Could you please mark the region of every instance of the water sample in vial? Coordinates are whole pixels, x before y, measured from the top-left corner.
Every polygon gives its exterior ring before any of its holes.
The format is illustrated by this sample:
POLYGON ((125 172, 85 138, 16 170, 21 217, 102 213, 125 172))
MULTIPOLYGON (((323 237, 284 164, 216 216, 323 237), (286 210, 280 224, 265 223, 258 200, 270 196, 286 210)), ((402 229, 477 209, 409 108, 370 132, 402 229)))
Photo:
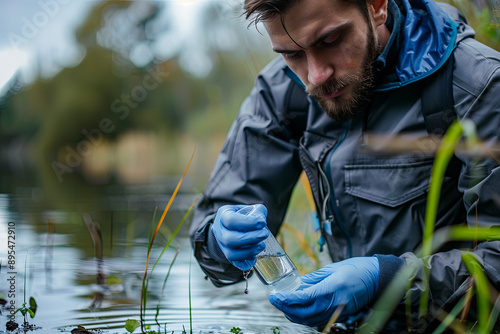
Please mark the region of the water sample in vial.
MULTIPOLYGON (((253 268, 257 276, 271 294, 281 291, 292 291, 297 289, 302 283, 298 270, 271 232, 270 231, 269 237, 264 241, 265 245, 265 249, 256 256, 257 260, 253 268)), ((245 207, 236 212, 245 215, 251 215, 256 209, 256 205, 245 207)))

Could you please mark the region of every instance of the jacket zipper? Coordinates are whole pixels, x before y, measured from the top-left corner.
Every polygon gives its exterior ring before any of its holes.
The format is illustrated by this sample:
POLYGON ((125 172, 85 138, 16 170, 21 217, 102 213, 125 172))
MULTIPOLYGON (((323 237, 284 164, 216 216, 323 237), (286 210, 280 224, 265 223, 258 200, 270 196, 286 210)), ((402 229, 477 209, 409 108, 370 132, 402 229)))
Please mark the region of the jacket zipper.
POLYGON ((328 218, 324 217, 324 224, 326 225, 324 231, 328 232, 328 229, 332 235, 331 228, 331 224, 336 223, 339 228, 344 235, 347 243, 347 258, 352 257, 352 242, 350 237, 344 225, 340 216, 339 209, 338 201, 335 196, 331 172, 331 158, 335 151, 342 143, 345 139, 347 135, 349 122, 344 122, 343 127, 343 133, 341 138, 338 143, 334 146, 327 156, 326 174, 322 169, 320 163, 318 163, 318 167, 326 185, 327 185, 328 194, 323 201, 325 201, 324 206, 326 208, 328 207, 327 203, 328 199, 330 199, 329 203, 333 213, 329 215, 328 218))
POLYGON ((331 227, 331 223, 333 218, 329 213, 328 207, 328 203, 330 196, 330 188, 325 174, 321 167, 321 163, 320 161, 316 163, 318 169, 320 173, 319 184, 319 188, 321 203, 319 222, 319 227, 321 234, 318 244, 320 245, 320 251, 322 253, 325 242, 325 233, 331 235, 332 235, 331 227))

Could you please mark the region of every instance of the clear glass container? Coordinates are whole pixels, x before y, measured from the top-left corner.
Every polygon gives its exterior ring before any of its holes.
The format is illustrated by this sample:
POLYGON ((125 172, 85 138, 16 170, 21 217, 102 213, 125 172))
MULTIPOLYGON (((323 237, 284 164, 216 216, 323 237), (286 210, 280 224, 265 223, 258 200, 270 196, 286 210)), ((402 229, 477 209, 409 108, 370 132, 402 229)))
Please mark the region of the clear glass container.
MULTIPOLYGON (((297 289, 302 283, 299 273, 296 267, 271 232, 268 238, 264 241, 266 247, 262 252, 257 255, 257 259, 253 269, 259 279, 266 287, 270 294, 271 294, 281 291, 292 291, 297 289)), ((238 213, 246 215, 250 215, 255 211, 256 207, 255 205, 251 206, 247 206, 239 210, 238 213)))

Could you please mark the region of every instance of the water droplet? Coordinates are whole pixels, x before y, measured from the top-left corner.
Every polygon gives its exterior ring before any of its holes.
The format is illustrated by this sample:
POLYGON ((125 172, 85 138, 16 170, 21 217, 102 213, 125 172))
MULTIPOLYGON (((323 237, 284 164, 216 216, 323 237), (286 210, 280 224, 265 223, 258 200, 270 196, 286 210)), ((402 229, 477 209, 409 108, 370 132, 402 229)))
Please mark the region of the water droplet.
POLYGON ((245 271, 243 271, 243 277, 245 281, 245 288, 244 292, 245 294, 249 294, 248 283, 248 276, 251 270, 252 269, 245 271))

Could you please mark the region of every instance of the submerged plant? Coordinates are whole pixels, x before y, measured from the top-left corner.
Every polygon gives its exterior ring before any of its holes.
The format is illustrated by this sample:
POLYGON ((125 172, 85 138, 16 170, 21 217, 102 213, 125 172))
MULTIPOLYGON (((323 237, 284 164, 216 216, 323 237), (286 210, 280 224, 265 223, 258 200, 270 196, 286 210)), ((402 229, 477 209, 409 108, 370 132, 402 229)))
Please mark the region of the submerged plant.
POLYGON ((125 329, 130 333, 132 333, 136 328, 140 326, 140 322, 134 319, 127 319, 125 325, 125 329))
POLYGON ((29 302, 26 301, 26 292, 27 270, 27 263, 28 255, 27 253, 25 263, 25 271, 24 280, 23 303, 21 307, 19 308, 11 315, 10 320, 11 326, 17 325, 14 320, 15 318, 15 314, 19 312, 23 315, 24 319, 23 327, 27 327, 30 326, 28 320, 28 314, 32 318, 34 318, 37 310, 37 304, 34 298, 32 297, 29 298, 29 302))
POLYGON ((29 306, 28 308, 27 303, 28 302, 24 301, 21 307, 16 310, 13 314, 13 316, 18 312, 20 312, 24 317, 24 323, 28 325, 27 315, 29 314, 30 317, 34 319, 37 307, 36 300, 32 297, 30 297, 29 302, 29 306))

